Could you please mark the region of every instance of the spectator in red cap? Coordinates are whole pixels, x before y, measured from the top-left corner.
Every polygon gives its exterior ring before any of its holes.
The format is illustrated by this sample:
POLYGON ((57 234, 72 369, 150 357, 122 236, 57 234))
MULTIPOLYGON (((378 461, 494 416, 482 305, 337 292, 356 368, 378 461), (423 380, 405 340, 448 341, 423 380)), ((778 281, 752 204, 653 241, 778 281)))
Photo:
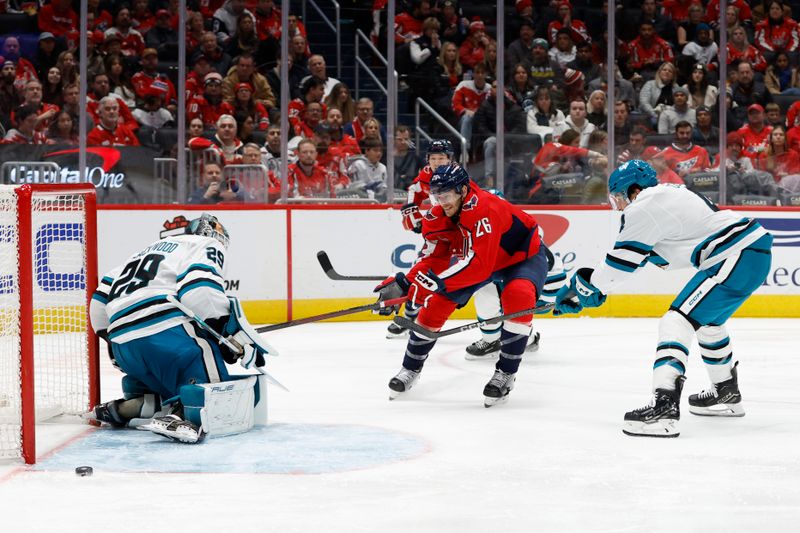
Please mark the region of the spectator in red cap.
POLYGON ((766 150, 772 127, 765 124, 764 109, 760 104, 751 104, 747 109, 747 123, 737 131, 742 137, 744 145, 743 155, 755 160, 766 150))
MULTIPOLYGON (((754 171, 754 163, 752 159, 743 154, 744 141, 740 133, 736 132, 729 132, 726 138, 726 168, 728 172, 738 172, 743 173, 754 171)), ((720 162, 720 154, 716 154, 714 162, 714 166, 711 170, 719 170, 720 162)))
POLYGON ((255 126, 260 131, 266 131, 269 126, 269 114, 266 108, 260 102, 256 102, 253 98, 253 88, 249 83, 241 82, 235 86, 235 100, 232 104, 235 112, 234 115, 238 113, 243 113, 252 118, 255 126))
POLYGON ((757 161, 757 167, 772 174, 776 182, 780 182, 786 176, 791 175, 800 174, 800 154, 789 147, 787 143, 785 127, 781 126, 777 126, 770 132, 768 144, 765 151, 761 153, 757 161))
POLYGON ((576 19, 572 19, 572 6, 568 0, 560 0, 557 5, 557 19, 549 24, 547 28, 548 39, 551 46, 555 46, 559 30, 563 29, 568 31, 573 42, 579 42, 584 41, 591 42, 591 38, 584 22, 576 19))
POLYGON ((58 37, 64 37, 70 30, 79 26, 79 19, 78 15, 72 8, 72 4, 71 0, 51 0, 51 2, 42 6, 39 10, 38 15, 38 24, 40 32, 49 32, 58 37))
POLYGON ((102 98, 98 103, 98 107, 99 123, 91 130, 87 136, 87 145, 92 146, 140 146, 139 140, 130 128, 122 122, 120 115, 120 108, 121 102, 114 96, 109 95, 102 98))
POLYGON ((153 27, 145 34, 145 42, 147 47, 155 49, 161 59, 168 61, 174 61, 178 59, 178 32, 171 27, 171 14, 166 9, 160 9, 156 11, 153 27))
POLYGON ((486 49, 490 43, 495 43, 486 33, 486 26, 482 21, 478 20, 470 23, 469 37, 461 44, 459 51, 459 58, 462 65, 470 70, 478 63, 483 62, 486 49))
POLYGON ((221 115, 233 115, 234 111, 233 106, 229 103, 224 101, 222 95, 222 77, 219 73, 211 72, 204 77, 204 86, 203 93, 192 98, 188 103, 187 116, 187 121, 197 117, 202 118, 205 129, 213 129, 221 115))
POLYGON ((143 51, 141 59, 142 70, 133 75, 132 82, 135 91, 138 98, 143 99, 148 88, 153 87, 164 93, 166 98, 165 103, 171 114, 177 112, 177 94, 174 86, 167 76, 161 73, 157 70, 159 58, 157 51, 153 48, 148 48, 143 51))
POLYGON ((395 41, 398 45, 408 43, 418 38, 422 35, 422 25, 425 18, 431 16, 431 4, 429 0, 412 0, 409 4, 409 9, 398 14, 395 18, 395 26, 394 30, 395 36, 395 41))
POLYGON ((123 4, 116 14, 114 26, 104 33, 107 42, 110 35, 118 35, 121 41, 121 53, 128 57, 135 57, 141 55, 145 47, 144 43, 144 39, 141 33, 132 27, 132 20, 129 8, 123 4))
POLYGON ((174 127, 175 123, 174 115, 163 105, 166 97, 166 92, 157 86, 149 86, 144 91, 143 104, 132 112, 140 126, 137 135, 143 145, 159 150, 163 148, 157 137, 157 133, 161 128, 170 127, 174 127))

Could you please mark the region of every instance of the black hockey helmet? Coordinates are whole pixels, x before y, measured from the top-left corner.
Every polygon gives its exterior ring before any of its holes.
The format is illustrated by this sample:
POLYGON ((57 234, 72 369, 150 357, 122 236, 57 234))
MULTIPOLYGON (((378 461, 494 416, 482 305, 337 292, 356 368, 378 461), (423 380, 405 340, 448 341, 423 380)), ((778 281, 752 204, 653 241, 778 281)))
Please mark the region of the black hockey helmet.
POLYGON ((459 195, 463 190, 463 188, 469 185, 470 178, 465 169, 460 165, 456 163, 451 163, 447 165, 441 165, 435 169, 430 181, 430 192, 433 194, 439 194, 451 190, 455 190, 459 195))
POLYGON ((427 156, 436 153, 442 153, 447 155, 452 160, 454 153, 454 149, 452 144, 449 140, 445 139, 437 139, 432 141, 431 142, 427 152, 427 156))

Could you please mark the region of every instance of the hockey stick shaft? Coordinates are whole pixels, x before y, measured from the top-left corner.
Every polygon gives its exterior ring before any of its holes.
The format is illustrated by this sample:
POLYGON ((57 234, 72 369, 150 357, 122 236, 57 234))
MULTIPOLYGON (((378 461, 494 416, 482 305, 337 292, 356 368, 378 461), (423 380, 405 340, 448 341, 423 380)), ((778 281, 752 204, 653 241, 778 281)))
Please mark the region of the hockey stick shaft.
POLYGON ((493 324, 537 312, 541 313, 549 311, 554 307, 554 303, 548 303, 537 307, 503 315, 482 321, 475 322, 454 328, 437 331, 430 330, 403 316, 398 315, 394 317, 393 321, 397 325, 410 330, 422 336, 433 339, 436 339, 493 324))
MULTIPOLYGON (((235 345, 212 328, 189 308, 183 304, 172 295, 168 295, 167 300, 189 318, 198 324, 198 326, 212 335, 219 343, 224 345, 235 353, 239 353, 242 348, 235 345)), ((262 374, 268 382, 279 387, 287 392, 291 391, 268 373, 263 368, 254 365, 258 372, 262 374)))
POLYGON ((263 333, 273 331, 304 324, 312 323, 328 319, 366 311, 377 311, 384 308, 402 304, 406 301, 406 296, 397 298, 360 306, 345 309, 285 322, 256 328, 256 332, 263 333))
POLYGON ((385 280, 387 276, 348 276, 339 274, 333 267, 329 257, 325 251, 319 251, 317 254, 317 258, 324 272, 330 279, 340 281, 381 281, 385 280))

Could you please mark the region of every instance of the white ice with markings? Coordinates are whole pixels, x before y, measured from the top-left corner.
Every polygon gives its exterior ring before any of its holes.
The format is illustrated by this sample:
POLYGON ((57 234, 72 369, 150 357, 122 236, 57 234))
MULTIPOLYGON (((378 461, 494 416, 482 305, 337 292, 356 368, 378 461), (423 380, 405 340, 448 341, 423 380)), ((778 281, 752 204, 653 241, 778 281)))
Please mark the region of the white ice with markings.
MULTIPOLYGON (((40 431, 39 450, 59 446, 32 468, 0 464, 0 529, 3 533, 108 531, 118 533, 175 531, 300 532, 549 532, 800 531, 800 416, 798 338, 800 320, 735 319, 729 324, 747 416, 723 419, 692 416, 685 398, 709 384, 695 344, 689 361, 679 439, 630 438, 621 433, 623 413, 649 401, 657 319, 561 319, 535 321, 542 337, 540 352, 526 356, 508 404, 485 410, 481 390, 492 374, 491 362, 464 360, 464 347, 477 338, 473 331, 439 340, 416 388, 393 402, 388 401, 388 380, 399 370, 406 341, 383 339, 386 322, 315 324, 281 330, 267 336, 282 355, 270 360, 269 370, 293 392, 269 392, 271 426, 244 436, 217 439, 195 446, 174 444, 144 432, 93 430, 78 425, 48 424, 40 431), (73 468, 83 465, 94 466, 93 477, 77 477, 73 468)), ((103 399, 119 395, 119 373, 103 361, 103 399)))

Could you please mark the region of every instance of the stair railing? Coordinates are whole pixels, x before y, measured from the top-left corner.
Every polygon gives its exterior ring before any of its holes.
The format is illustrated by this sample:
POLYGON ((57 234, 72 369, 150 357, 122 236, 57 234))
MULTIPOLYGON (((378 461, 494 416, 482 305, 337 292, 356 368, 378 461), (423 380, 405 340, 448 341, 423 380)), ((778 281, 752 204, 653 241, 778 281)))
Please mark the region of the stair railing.
MULTIPOLYGON (((330 0, 330 1, 334 8, 335 16, 335 20, 331 21, 318 4, 313 0, 307 0, 307 3, 315 10, 322 20, 334 33, 336 45, 336 77, 341 80, 341 15, 340 4, 335 0, 330 0)), ((305 19, 305 10, 306 2, 303 2, 303 9, 304 11, 303 15, 305 19)))
POLYGON ((432 137, 421 127, 420 120, 420 108, 422 107, 438 122, 451 132, 455 138, 459 140, 461 147, 460 159, 461 165, 466 168, 467 162, 467 143, 466 138, 443 117, 437 112, 422 98, 417 98, 415 102, 415 142, 417 147, 419 147, 419 139, 421 134, 426 140, 431 141, 432 137))

